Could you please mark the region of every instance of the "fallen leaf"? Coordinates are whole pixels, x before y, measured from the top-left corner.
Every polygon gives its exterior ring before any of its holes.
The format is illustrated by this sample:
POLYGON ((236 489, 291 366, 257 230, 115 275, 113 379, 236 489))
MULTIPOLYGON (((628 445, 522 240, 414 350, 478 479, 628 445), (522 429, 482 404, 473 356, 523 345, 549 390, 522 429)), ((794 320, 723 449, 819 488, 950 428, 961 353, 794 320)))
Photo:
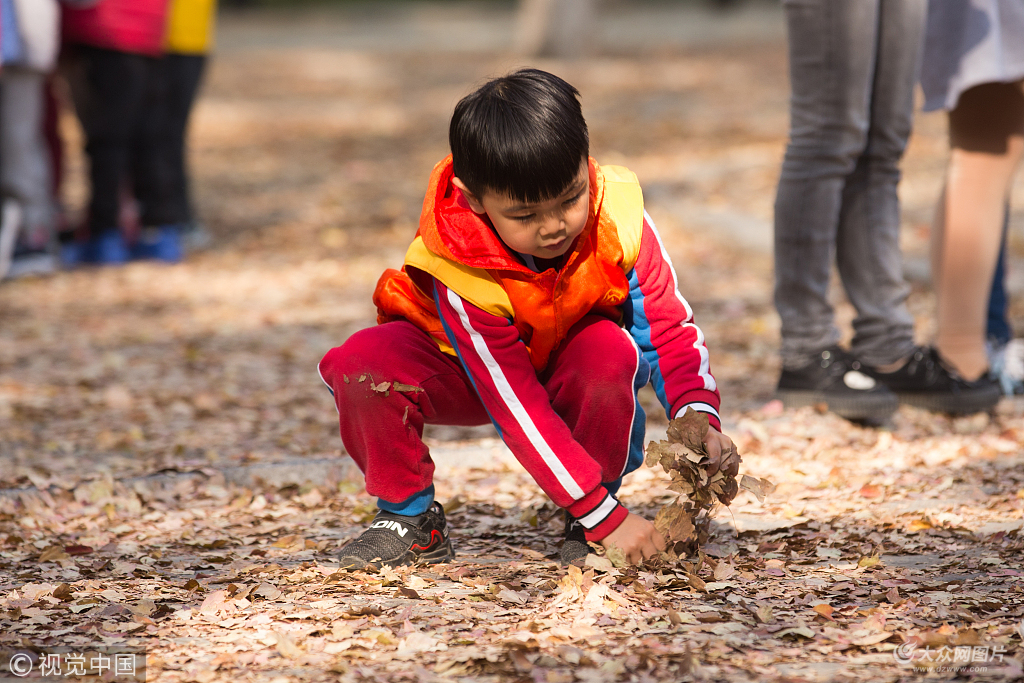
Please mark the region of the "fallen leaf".
POLYGON ((764 503, 766 496, 774 492, 776 488, 775 484, 764 478, 756 478, 745 474, 741 476, 739 483, 739 488, 749 491, 757 498, 760 503, 764 503))
POLYGON ((719 562, 715 568, 713 574, 715 581, 724 581, 735 575, 737 571, 731 563, 723 562, 719 562))
POLYGON ((862 568, 868 568, 878 566, 881 562, 881 558, 877 555, 870 556, 862 556, 858 562, 858 566, 862 568))
POLYGON ((252 595, 254 595, 265 598, 268 600, 275 600, 282 596, 282 592, 273 585, 269 583, 262 583, 259 587, 252 591, 252 595))
POLYGON ((882 491, 877 485, 867 484, 862 487, 859 491, 859 495, 865 498, 872 499, 878 498, 882 496, 882 491))
POLYGON ((813 608, 811 609, 823 617, 831 621, 835 621, 832 616, 834 610, 833 606, 823 603, 811 607, 813 608))
POLYGON ((273 631, 276 638, 275 646, 279 654, 288 659, 297 659, 303 656, 304 652, 295 642, 289 634, 279 631, 273 631))
POLYGON ((63 547, 58 545, 54 545, 47 548, 41 553, 38 561, 41 563, 50 562, 57 562, 61 560, 69 560, 70 556, 65 551, 63 547))
POLYGON ((95 551, 93 548, 87 545, 70 545, 63 547, 66 553, 71 556, 79 556, 89 554, 95 551))
POLYGON ((58 599, 63 602, 67 602, 73 599, 74 593, 70 585, 66 583, 62 583, 52 593, 53 597, 58 599))
POLYGON ((855 631, 856 637, 851 638, 850 642, 859 647, 864 647, 877 644, 890 638, 896 634, 892 632, 859 633, 855 631))
POLYGON ((208 615, 214 615, 219 611, 224 608, 224 604, 227 598, 227 592, 223 590, 216 590, 207 595, 200 607, 200 613, 208 615))
POLYGON ((815 636, 815 632, 806 626, 799 626, 797 627, 787 628, 773 634, 775 638, 781 638, 792 635, 802 637, 808 639, 813 639, 815 636))
POLYGON ((600 556, 590 552, 586 557, 584 564, 597 570, 598 571, 606 572, 611 571, 615 568, 611 560, 606 557, 600 556))
POLYGON ((910 521, 908 527, 908 531, 912 532, 916 532, 933 528, 933 526, 928 520, 921 518, 910 521))

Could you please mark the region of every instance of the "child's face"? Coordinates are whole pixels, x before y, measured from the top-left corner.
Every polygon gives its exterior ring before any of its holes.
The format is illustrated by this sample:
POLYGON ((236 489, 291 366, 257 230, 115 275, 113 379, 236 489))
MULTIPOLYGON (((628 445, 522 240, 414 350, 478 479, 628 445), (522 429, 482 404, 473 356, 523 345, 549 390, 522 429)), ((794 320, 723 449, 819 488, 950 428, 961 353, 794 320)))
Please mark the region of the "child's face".
POLYGON ((536 258, 549 259, 560 257, 570 250, 576 237, 584 230, 589 216, 589 165, 584 160, 575 179, 563 193, 557 197, 535 203, 526 203, 489 191, 481 197, 476 197, 469 192, 457 177, 453 182, 463 193, 474 212, 487 215, 501 238, 509 247, 517 252, 530 255, 536 258))

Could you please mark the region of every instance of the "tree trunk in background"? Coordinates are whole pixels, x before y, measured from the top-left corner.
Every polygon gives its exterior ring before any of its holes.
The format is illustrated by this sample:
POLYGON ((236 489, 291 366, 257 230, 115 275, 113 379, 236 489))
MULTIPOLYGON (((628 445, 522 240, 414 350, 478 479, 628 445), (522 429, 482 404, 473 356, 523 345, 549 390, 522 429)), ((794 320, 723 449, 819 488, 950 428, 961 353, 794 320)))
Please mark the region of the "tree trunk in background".
POLYGON ((519 54, 568 58, 584 56, 593 44, 593 34, 596 0, 520 0, 519 23, 516 39, 519 54))

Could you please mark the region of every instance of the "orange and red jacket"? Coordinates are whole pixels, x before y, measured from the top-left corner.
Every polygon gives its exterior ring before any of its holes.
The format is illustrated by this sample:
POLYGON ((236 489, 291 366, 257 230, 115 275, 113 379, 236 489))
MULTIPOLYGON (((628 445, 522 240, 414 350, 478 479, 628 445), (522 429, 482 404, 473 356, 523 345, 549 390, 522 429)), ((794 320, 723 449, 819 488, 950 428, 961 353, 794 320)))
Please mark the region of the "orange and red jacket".
POLYGON ((571 327, 587 314, 599 314, 619 322, 622 318, 621 307, 630 290, 627 274, 635 263, 643 212, 642 197, 634 176, 624 169, 601 167, 590 160, 590 220, 560 269, 534 273, 512 254, 483 219, 470 208, 457 188, 452 185, 453 170, 450 156, 435 166, 428 186, 417 235, 408 252, 403 271, 387 270, 379 281, 374 296, 379 323, 405 317, 432 335, 444 351, 451 352, 451 346, 442 326, 432 296, 431 276, 438 278, 465 299, 486 311, 511 319, 529 351, 535 369, 543 371, 552 350, 557 347, 571 327))

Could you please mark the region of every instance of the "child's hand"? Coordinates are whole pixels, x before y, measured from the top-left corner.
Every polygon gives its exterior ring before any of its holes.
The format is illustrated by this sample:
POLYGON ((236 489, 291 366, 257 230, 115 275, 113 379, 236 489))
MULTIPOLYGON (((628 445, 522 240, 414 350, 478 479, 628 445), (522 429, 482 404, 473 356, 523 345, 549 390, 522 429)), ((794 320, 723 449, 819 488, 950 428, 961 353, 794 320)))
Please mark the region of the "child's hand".
POLYGON ((657 531, 652 523, 644 518, 633 513, 629 513, 626 519, 612 532, 599 542, 607 549, 617 547, 624 553, 626 561, 632 564, 637 564, 645 558, 655 557, 666 548, 666 542, 661 533, 657 531))
POLYGON ((735 477, 738 473, 739 464, 741 459, 731 439, 714 428, 709 426, 704 442, 708 452, 709 460, 707 473, 709 477, 714 476, 720 469, 725 475, 735 477))

